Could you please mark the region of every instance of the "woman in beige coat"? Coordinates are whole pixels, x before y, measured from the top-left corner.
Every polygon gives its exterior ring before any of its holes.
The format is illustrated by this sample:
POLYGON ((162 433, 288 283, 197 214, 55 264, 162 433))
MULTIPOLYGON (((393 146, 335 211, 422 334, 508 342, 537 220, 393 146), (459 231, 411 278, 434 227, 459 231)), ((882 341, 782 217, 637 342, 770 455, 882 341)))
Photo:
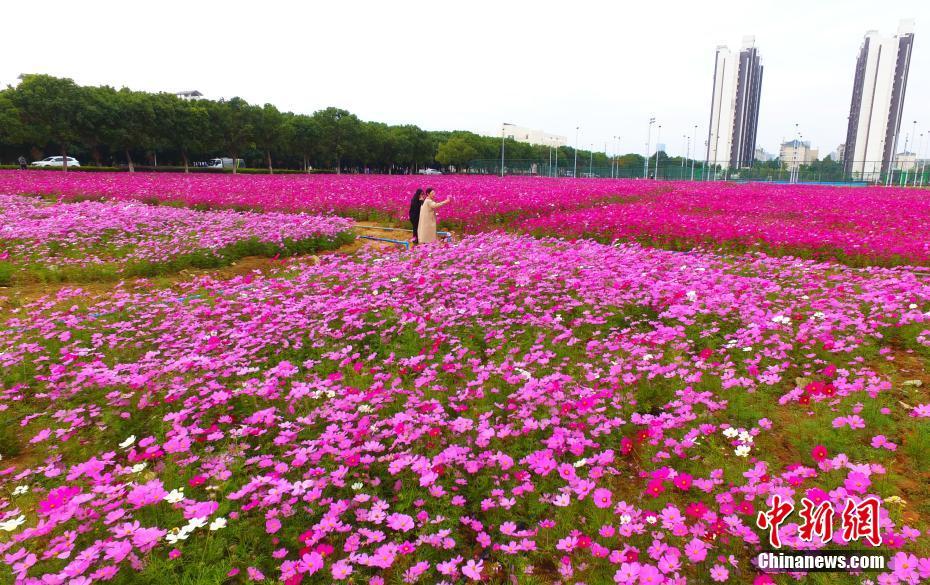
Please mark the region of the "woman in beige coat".
POLYGON ((437 226, 436 209, 446 205, 452 199, 448 196, 444 201, 440 202, 435 201, 435 193, 434 189, 430 188, 426 192, 426 197, 421 208, 419 218, 417 239, 420 244, 433 242, 437 241, 437 226))

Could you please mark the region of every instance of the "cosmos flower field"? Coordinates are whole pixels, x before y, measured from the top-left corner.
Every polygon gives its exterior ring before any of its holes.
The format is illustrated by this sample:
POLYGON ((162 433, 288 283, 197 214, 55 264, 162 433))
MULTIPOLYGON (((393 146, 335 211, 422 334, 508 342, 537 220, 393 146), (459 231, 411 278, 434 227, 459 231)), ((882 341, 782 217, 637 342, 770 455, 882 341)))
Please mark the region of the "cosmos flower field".
MULTIPOLYGON (((842 217, 848 224, 875 222, 881 206, 924 193, 884 190, 443 177, 434 184, 455 197, 439 220, 459 222, 462 234, 452 243, 403 249, 365 247, 235 275, 178 276, 168 283, 132 277, 113 282, 103 295, 74 283, 0 307, 0 583, 919 583, 930 579, 930 279, 919 246, 896 248, 897 227, 875 225, 856 239, 825 211, 795 217, 785 210, 782 234, 789 246, 757 232, 776 213, 806 201, 866 202, 842 217), (765 574, 751 563, 769 536, 755 524, 775 496, 842 507, 874 496, 881 502, 881 545, 891 564, 880 573, 765 574), (631 228, 616 207, 652 202, 651 209, 685 209, 686 197, 746 220, 728 245, 672 231, 696 224, 697 202, 659 234, 645 209, 631 228), (837 232, 826 247, 811 239, 809 259, 786 253, 807 241, 800 234, 837 232)), ((255 236, 320 237, 335 244, 350 222, 299 194, 318 189, 341 215, 403 216, 411 177, 180 177, 0 172, 4 209, 25 206, 0 243, 23 257, 11 242, 91 242, 73 246, 74 262, 92 266, 109 260, 75 253, 94 249, 99 223, 129 225, 93 206, 129 206, 137 217, 148 219, 119 236, 159 258, 185 221, 200 221, 214 248, 255 236), (226 206, 267 210, 243 224, 241 213, 165 206, 167 201, 204 205, 211 183, 226 206), (363 183, 380 184, 382 199, 365 200, 363 183), (13 197, 24 193, 63 197, 61 203, 13 197), (174 219, 173 213, 221 213, 217 218, 174 219), (65 193, 62 184, 100 181, 65 193), (227 197, 219 185, 235 185, 242 194, 227 197), (147 194, 129 189, 128 182, 147 183, 147 194), (287 181, 299 186, 286 206, 287 181), (189 180, 204 191, 178 191, 189 180)), ((828 543, 800 538, 797 513, 777 533, 786 549, 868 549, 836 532, 828 543)), ((30 262, 39 262, 48 248, 35 245, 30 262)))
POLYGON ((188 206, 332 214, 355 218, 405 222, 410 195, 418 188, 435 187, 439 195, 454 194, 457 203, 442 210, 443 224, 459 231, 472 232, 502 229, 559 237, 591 237, 607 243, 619 239, 675 249, 687 249, 696 246, 725 251, 764 251, 815 259, 829 259, 856 266, 930 265, 930 200, 923 189, 869 187, 796 186, 779 184, 583 179, 569 181, 537 177, 447 176, 323 175, 241 175, 130 173, 91 173, 44 171, 0 171, 0 193, 45 195, 71 200, 85 198, 181 203, 188 206))
POLYGON ((347 241, 346 237, 353 223, 343 218, 301 214, 239 212, 230 210, 198 211, 182 207, 144 205, 134 201, 112 202, 84 201, 62 204, 16 195, 0 195, 0 261, 10 275, 7 279, 76 280, 92 280, 107 277, 153 275, 161 269, 180 268, 186 266, 215 267, 247 255, 308 253, 337 246, 347 241))

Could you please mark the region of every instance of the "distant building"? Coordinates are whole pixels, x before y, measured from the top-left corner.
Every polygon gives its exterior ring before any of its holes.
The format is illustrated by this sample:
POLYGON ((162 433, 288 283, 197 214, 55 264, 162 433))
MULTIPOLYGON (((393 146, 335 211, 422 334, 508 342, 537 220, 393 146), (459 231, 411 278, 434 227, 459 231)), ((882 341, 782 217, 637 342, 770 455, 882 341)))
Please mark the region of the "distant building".
POLYGON ((831 154, 831 158, 835 161, 839 162, 843 162, 845 158, 845 143, 838 145, 835 152, 831 154))
POLYGON ((844 159, 844 170, 854 177, 866 180, 877 180, 881 174, 888 171, 897 148, 909 68, 914 37, 913 31, 914 23, 906 20, 901 22, 897 34, 891 37, 882 37, 875 31, 868 31, 860 48, 856 66, 848 126, 844 159))
POLYGON ((499 138, 503 135, 507 138, 523 143, 554 147, 567 146, 567 138, 564 136, 546 133, 540 130, 536 130, 510 124, 504 124, 495 134, 490 134, 499 138))
POLYGON ((200 92, 196 90, 190 90, 188 91, 183 91, 175 93, 176 96, 184 100, 188 101, 195 100, 204 99, 204 95, 200 92))
POLYGON ((774 160, 777 156, 766 151, 762 148, 756 148, 755 151, 754 157, 756 161, 764 162, 768 162, 774 160))
POLYGON ((711 164, 736 168, 751 167, 754 158, 761 91, 761 85, 763 69, 758 51, 755 47, 755 40, 752 36, 743 38, 743 47, 738 54, 731 53, 727 46, 718 46, 715 59, 714 79, 706 159, 711 164))
POLYGON ((898 171, 912 171, 916 169, 918 161, 917 154, 912 152, 901 152, 896 155, 894 160, 895 162, 894 169, 898 171))
POLYGON ((779 155, 779 159, 784 168, 791 170, 795 170, 802 165, 808 165, 814 162, 818 159, 818 150, 811 148, 810 142, 797 140, 781 143, 779 155))

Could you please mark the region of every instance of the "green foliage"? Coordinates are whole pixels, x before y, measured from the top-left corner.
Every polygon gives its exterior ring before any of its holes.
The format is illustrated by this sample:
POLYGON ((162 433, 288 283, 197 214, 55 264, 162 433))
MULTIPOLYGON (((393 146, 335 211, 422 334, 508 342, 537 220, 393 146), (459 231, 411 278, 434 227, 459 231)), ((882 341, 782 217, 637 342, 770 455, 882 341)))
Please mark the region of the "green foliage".
MULTIPOLYGON (((309 115, 281 112, 272 104, 253 105, 238 97, 227 100, 184 100, 172 94, 141 92, 104 86, 77 86, 73 81, 44 75, 23 75, 19 85, 0 91, 0 161, 13 162, 21 155, 33 157, 50 149, 55 154, 67 153, 94 167, 123 165, 131 170, 155 167, 166 171, 205 172, 190 162, 217 157, 243 158, 249 167, 264 167, 269 173, 280 168, 305 170, 411 172, 426 166, 451 165, 464 169, 473 159, 500 160, 500 138, 481 136, 468 132, 426 131, 414 125, 391 126, 383 123, 363 121, 349 111, 332 106, 309 115)), ((549 160, 550 148, 506 140, 507 160, 549 160)), ((574 158, 575 150, 568 146, 557 149, 560 165, 574 158)), ((603 153, 594 153, 594 165, 607 166, 608 160, 603 153)), ((578 151, 579 161, 589 162, 589 151, 578 151)), ((641 166, 640 155, 628 155, 641 166)))
POLYGON ((466 168, 471 160, 475 160, 478 156, 479 151, 473 144, 474 140, 470 137, 481 138, 474 135, 468 136, 463 134, 453 136, 439 146, 436 157, 437 161, 444 165, 453 165, 466 168))
POLYGON ((5 261, 0 261, 0 286, 9 286, 12 284, 14 268, 11 262, 5 261))

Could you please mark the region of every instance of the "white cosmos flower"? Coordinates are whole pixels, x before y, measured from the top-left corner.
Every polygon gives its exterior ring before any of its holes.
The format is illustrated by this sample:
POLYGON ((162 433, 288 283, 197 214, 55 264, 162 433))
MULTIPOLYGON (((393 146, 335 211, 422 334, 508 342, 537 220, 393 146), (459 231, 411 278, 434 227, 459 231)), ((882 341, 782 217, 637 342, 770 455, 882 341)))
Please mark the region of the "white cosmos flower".
POLYGON ((628 514, 624 514, 620 516, 619 521, 620 525, 624 525, 629 524, 632 520, 631 516, 628 514))
POLYGON ((164 496, 164 500, 171 504, 179 502, 183 500, 185 496, 184 495, 183 488, 175 489, 170 492, 164 496))
POLYGON ((197 517, 190 519, 187 525, 192 531, 197 528, 201 528, 207 524, 205 517, 197 517))
POLYGON ((25 523, 26 519, 24 515, 20 515, 19 517, 8 520, 0 523, 0 530, 11 532, 15 530, 20 526, 25 523))
POLYGON ((147 463, 143 462, 142 462, 135 465, 130 470, 134 473, 138 473, 142 471, 147 468, 147 463))
POLYGON ((135 435, 131 435, 123 441, 124 442, 119 443, 119 447, 124 449, 128 448, 134 444, 136 440, 136 436, 135 435))
POLYGON ((25 494, 29 492, 29 487, 26 485, 20 485, 15 488, 12 493, 13 496, 17 496, 25 494))
POLYGON ((227 524, 227 520, 222 517, 218 517, 211 522, 209 526, 209 531, 215 531, 224 528, 227 524))
POLYGON ((189 533, 181 529, 173 528, 165 537, 166 541, 171 544, 175 544, 181 540, 186 540, 189 533))
POLYGON ((356 482, 352 484, 351 488, 355 491, 361 490, 363 486, 363 482, 356 482))
POLYGON ((693 302, 697 300, 697 295, 696 291, 692 290, 688 291, 687 290, 686 296, 689 300, 693 302))
POLYGON ((747 445, 741 445, 735 449, 735 454, 740 457, 747 457, 750 452, 750 447, 747 445))
POLYGON ((729 438, 733 438, 737 436, 739 433, 736 429, 732 427, 727 428, 723 430, 723 435, 729 438))
POLYGON ((573 463, 575 464, 572 465, 576 468, 579 468, 585 465, 586 465, 587 461, 585 457, 573 463))

